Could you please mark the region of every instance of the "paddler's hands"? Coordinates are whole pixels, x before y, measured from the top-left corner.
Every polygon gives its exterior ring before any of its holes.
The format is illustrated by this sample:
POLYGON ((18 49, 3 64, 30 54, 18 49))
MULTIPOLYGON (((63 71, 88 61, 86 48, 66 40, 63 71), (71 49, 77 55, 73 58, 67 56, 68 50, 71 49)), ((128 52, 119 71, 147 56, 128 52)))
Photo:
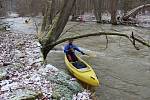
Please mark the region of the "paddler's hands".
POLYGON ((86 53, 82 52, 81 54, 84 56, 91 57, 86 53))
POLYGON ((80 53, 83 55, 88 55, 86 53, 82 52, 80 53))

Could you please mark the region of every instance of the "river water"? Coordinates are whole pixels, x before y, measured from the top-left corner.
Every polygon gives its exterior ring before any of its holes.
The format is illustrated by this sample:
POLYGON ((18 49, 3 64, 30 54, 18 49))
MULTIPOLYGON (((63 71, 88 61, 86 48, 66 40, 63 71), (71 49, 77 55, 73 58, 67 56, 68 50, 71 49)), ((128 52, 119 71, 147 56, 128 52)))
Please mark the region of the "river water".
MULTIPOLYGON (((133 46, 127 39, 118 37, 116 36, 110 36, 108 37, 109 43, 107 49, 106 48, 106 41, 105 36, 98 36, 96 37, 90 37, 82 39, 76 40, 75 42, 78 46, 91 51, 91 53, 97 56, 93 57, 81 56, 82 58, 92 66, 96 73, 100 82, 100 87, 96 88, 96 92, 97 100, 150 100, 150 48, 148 48, 138 43, 137 42, 137 46, 141 49, 137 51, 133 46)), ((60 38, 63 38, 67 36, 73 36, 81 34, 93 33, 101 31, 110 32, 119 32, 123 33, 130 34, 134 32, 135 36, 139 36, 143 38, 148 41, 149 39, 150 41, 150 30, 149 28, 145 28, 119 25, 115 26, 108 24, 97 24, 93 22, 88 22, 90 23, 80 23, 79 25, 75 26, 68 32, 60 38)), ((57 50, 55 52, 54 50, 49 53, 47 58, 47 62, 68 73, 66 66, 64 62, 64 56, 63 52, 61 48, 65 43, 64 43, 57 46, 56 47, 57 50)), ((35 28, 33 22, 27 24, 23 21, 27 18, 16 18, 15 20, 10 18, 11 19, 6 19, 13 23, 12 27, 11 25, 11 30, 15 32, 21 32, 29 34, 29 33, 34 34, 36 33, 35 28)), ((74 22, 69 22, 65 28, 65 30, 74 25, 78 23, 74 22)))
MULTIPOLYGON (((96 89, 97 100, 150 100, 150 48, 145 47, 140 44, 137 43, 137 45, 140 49, 139 51, 135 50, 135 49, 131 43, 126 39, 115 36, 110 36, 108 37, 109 41, 108 47, 106 50, 106 41, 105 36, 99 36, 95 37, 91 37, 78 40, 74 43, 81 47, 85 49, 91 50, 91 52, 95 55, 96 53, 96 57, 89 57, 81 56, 84 60, 88 62, 94 69, 96 73, 101 84, 101 86, 96 89)), ((126 26, 120 26, 122 25, 114 26, 109 24, 99 25, 101 24, 89 23, 81 23, 81 24, 71 30, 73 32, 68 32, 68 33, 64 35, 64 37, 69 36, 74 36, 80 34, 92 33, 100 31, 113 32, 119 32, 129 34, 133 31, 135 35, 135 36, 139 36, 144 38, 146 40, 150 40, 150 30, 138 27, 126 26)), ((58 68, 66 71, 67 70, 65 64, 63 60, 64 59, 64 55, 62 51, 61 50, 59 51, 53 51, 49 54, 47 59, 49 64, 50 63, 58 67, 58 68)), ((77 23, 69 23, 67 27, 69 27, 77 23)), ((55 48, 60 49, 61 49, 61 46, 65 44, 61 44, 55 48)))

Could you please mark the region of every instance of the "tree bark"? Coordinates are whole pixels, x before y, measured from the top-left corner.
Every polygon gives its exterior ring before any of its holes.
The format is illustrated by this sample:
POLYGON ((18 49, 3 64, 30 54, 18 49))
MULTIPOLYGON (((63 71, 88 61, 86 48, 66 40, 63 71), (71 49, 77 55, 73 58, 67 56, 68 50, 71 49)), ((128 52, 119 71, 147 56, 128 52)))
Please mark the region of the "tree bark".
MULTIPOLYGON (((77 11, 76 7, 77 9, 76 4, 75 2, 75 4, 72 11, 72 17, 71 21, 76 21, 76 20, 78 16, 76 12, 77 12, 76 9, 77 11)), ((76 1, 77 3, 77 0, 76 1)))
POLYGON ((54 12, 50 9, 54 8, 51 6, 55 6, 53 4, 55 3, 52 3, 55 2, 55 0, 52 0, 54 1, 53 2, 49 1, 50 0, 47 0, 45 6, 46 4, 45 13, 44 11, 44 16, 42 24, 41 31, 42 33, 47 29, 50 24, 52 24, 52 16, 51 15, 53 14, 50 14, 54 12))
POLYGON ((97 23, 101 23, 101 0, 93 0, 94 8, 94 12, 97 22, 97 23))
POLYGON ((47 55, 49 52, 53 47, 53 45, 49 46, 46 46, 52 44, 57 41, 57 40, 61 34, 63 30, 67 23, 69 17, 71 13, 71 12, 76 0, 64 0, 63 6, 60 13, 59 14, 59 15, 54 18, 54 23, 49 30, 46 35, 46 36, 41 39, 40 38, 40 42, 42 46, 41 50, 43 54, 43 58, 46 59, 47 55))
POLYGON ((118 24, 117 23, 116 17, 117 11, 117 6, 118 0, 111 0, 111 23, 114 25, 118 24))
POLYGON ((146 9, 150 8, 150 4, 144 4, 146 5, 142 5, 135 8, 130 11, 123 16, 122 19, 125 21, 127 21, 129 17, 133 16, 137 16, 135 15, 140 11, 144 9, 142 8, 146 9))
POLYGON ((48 29, 52 24, 52 22, 57 13, 56 10, 56 6, 55 8, 56 4, 56 0, 47 0, 45 12, 42 24, 41 31, 42 32, 49 30, 48 29))
POLYGON ((55 0, 52 0, 50 8, 50 12, 48 13, 49 17, 48 15, 47 25, 45 26, 48 26, 52 24, 52 21, 54 17, 56 14, 56 10, 55 6, 56 4, 55 0))

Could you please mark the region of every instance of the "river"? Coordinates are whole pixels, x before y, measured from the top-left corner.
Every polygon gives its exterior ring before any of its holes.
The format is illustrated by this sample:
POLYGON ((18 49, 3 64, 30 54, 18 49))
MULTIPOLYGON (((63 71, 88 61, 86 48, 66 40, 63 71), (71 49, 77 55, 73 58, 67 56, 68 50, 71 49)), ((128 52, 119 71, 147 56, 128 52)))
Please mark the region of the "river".
MULTIPOLYGON (((141 45, 137 43, 137 45, 140 49, 141 50, 137 51, 130 42, 129 40, 115 36, 110 36, 108 37, 109 41, 108 47, 109 48, 105 49, 106 45, 106 41, 105 36, 99 36, 95 37, 91 37, 82 39, 75 41, 75 44, 85 49, 85 48, 92 51, 97 56, 95 57, 87 57, 83 56, 82 58, 90 64, 94 69, 100 81, 101 85, 96 90, 97 100, 149 100, 150 98, 150 49, 141 45)), ((119 26, 114 26, 109 24, 105 24, 85 23, 81 23, 81 24, 71 30, 71 31, 75 33, 75 34, 70 36, 73 36, 76 34, 80 34, 92 33, 100 31, 117 32, 125 33, 129 34, 133 31, 136 36, 140 36, 147 40, 150 40, 150 30, 138 27, 127 26, 117 25, 119 26)), ((52 51, 48 56, 47 61, 48 59, 48 63, 50 63, 58 67, 58 68, 66 71, 67 70, 64 62, 62 59, 64 59, 64 55, 62 51, 52 51)), ((55 48, 61 49, 62 44, 58 46, 55 48)), ((69 28, 72 24, 76 24, 74 23, 69 23, 68 26, 69 28)), ((64 37, 68 35, 72 34, 70 33, 64 35, 64 37)))
MULTIPOLYGON (((81 56, 82 58, 92 66, 96 73, 100 82, 100 87, 96 88, 96 92, 97 100, 150 100, 150 48, 145 47, 142 45, 137 43, 137 46, 141 49, 137 51, 131 43, 127 39, 118 37, 116 36, 110 36, 108 37, 109 43, 107 49, 105 49, 106 47, 106 41, 105 36, 99 36, 95 37, 90 37, 82 39, 76 40, 75 42, 78 46, 89 50, 97 56, 93 57, 81 56)), ((119 25, 115 26, 108 24, 97 24, 93 22, 89 22, 84 23, 81 23, 77 26, 76 26, 64 35, 63 34, 62 38, 68 36, 74 36, 80 34, 92 33, 101 31, 112 32, 119 32, 123 33, 130 34, 134 32, 135 36, 139 36, 145 39, 146 40, 150 40, 150 29, 148 28, 147 28, 128 26, 119 25)), ((54 50, 49 53, 47 58, 47 62, 68 73, 66 66, 64 62, 64 56, 63 52, 61 48, 65 43, 56 46, 56 51, 54 50)), ((23 21, 27 18, 17 18, 13 19, 13 20, 10 18, 6 20, 8 20, 14 23, 11 27, 11 30, 15 32, 21 32, 29 34, 36 34, 35 27, 33 23, 33 22, 27 24, 23 21)), ((65 28, 66 29, 67 29, 73 25, 78 24, 75 22, 69 22, 65 28)))

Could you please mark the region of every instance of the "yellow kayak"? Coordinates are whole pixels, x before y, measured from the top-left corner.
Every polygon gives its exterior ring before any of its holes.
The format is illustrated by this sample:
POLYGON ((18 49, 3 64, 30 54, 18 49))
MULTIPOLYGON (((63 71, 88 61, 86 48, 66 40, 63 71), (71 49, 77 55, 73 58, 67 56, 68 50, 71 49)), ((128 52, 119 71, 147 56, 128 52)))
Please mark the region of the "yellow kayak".
POLYGON ((88 84, 92 86, 99 86, 99 80, 97 78, 95 73, 91 67, 92 66, 90 66, 84 61, 79 57, 77 55, 78 61, 76 61, 82 63, 82 65, 86 66, 83 68, 77 68, 77 65, 75 68, 74 63, 76 62, 69 62, 65 54, 65 62, 67 66, 67 67, 72 74, 78 79, 83 82, 88 84))

